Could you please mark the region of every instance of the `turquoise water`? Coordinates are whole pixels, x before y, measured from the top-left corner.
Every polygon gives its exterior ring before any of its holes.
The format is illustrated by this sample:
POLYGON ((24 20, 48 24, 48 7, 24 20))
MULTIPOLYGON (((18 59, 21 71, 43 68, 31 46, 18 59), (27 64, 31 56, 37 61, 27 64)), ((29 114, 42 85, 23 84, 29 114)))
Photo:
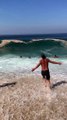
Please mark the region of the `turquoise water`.
MULTIPOLYGON (((39 62, 40 58, 38 57, 26 58, 28 57, 19 58, 21 57, 14 55, 10 55, 10 56, 8 55, 4 55, 6 56, 1 56, 0 59, 0 76, 4 76, 4 72, 6 74, 11 74, 11 76, 15 76, 14 75, 17 77, 21 77, 27 75, 29 76, 32 75, 39 77, 39 76, 42 77, 41 74, 41 69, 40 67, 32 73, 31 71, 34 66, 37 66, 35 65, 39 62)), ((67 80, 67 58, 62 58, 64 59, 60 58, 50 58, 49 56, 49 59, 56 61, 58 61, 62 62, 62 65, 51 64, 50 62, 49 66, 51 77, 51 79, 57 80, 56 79, 60 81, 60 80, 64 81, 62 80, 67 80)))
POLYGON ((40 55, 42 52, 46 54, 46 56, 50 57, 56 54, 57 55, 59 55, 61 57, 67 57, 67 34, 42 34, 36 35, 37 34, 33 35, 6 35, 0 36, 0 46, 3 41, 4 40, 8 40, 8 41, 12 40, 16 40, 20 41, 17 43, 13 42, 9 42, 11 43, 5 45, 2 47, 0 47, 0 56, 5 55, 12 54, 16 55, 20 55, 24 57, 33 57, 40 56, 40 55), (22 43, 18 43, 21 41, 22 41, 22 43))
POLYGON ((49 65, 51 76, 51 78, 56 79, 56 78, 62 80, 67 79, 67 34, 53 34, 51 35, 38 35, 22 36, 23 35, 15 36, 0 36, 0 75, 4 73, 16 74, 16 76, 21 76, 26 74, 28 75, 32 75, 30 74, 34 75, 41 76, 40 71, 40 67, 34 72, 32 74, 31 70, 39 61, 41 53, 45 53, 46 56, 50 59, 55 61, 59 61, 62 62, 62 65, 58 65, 50 64, 49 65), (10 43, 6 43, 6 44, 2 46, 2 42, 6 40, 7 38, 9 42, 10 43), (59 56, 59 58, 53 58, 54 56, 55 55, 59 56), (15 42, 17 39, 19 42, 15 42), (20 42, 21 40, 23 42, 20 42), (14 41, 9 41, 12 40, 14 41))
MULTIPOLYGON (((56 55, 60 56, 61 57, 67 57, 67 41, 66 40, 54 39, 33 39, 30 41, 22 41, 22 43, 20 43, 20 39, 18 43, 13 42, 13 41, 8 44, 4 45, 5 46, 0 47, 0 56, 5 55, 11 54, 15 55, 19 55, 20 57, 20 55, 24 57, 35 57, 40 56, 41 53, 45 53, 46 55, 46 56, 50 57, 56 55)), ((3 41, 1 41, 0 45, 1 45, 3 41)), ((9 39, 8 41, 10 41, 9 39)))

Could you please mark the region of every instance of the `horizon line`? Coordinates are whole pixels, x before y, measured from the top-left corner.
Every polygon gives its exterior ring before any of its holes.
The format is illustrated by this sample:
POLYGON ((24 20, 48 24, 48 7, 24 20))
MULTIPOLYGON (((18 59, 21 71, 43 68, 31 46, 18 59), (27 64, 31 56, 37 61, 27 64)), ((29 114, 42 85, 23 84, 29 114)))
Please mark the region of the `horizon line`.
POLYGON ((0 34, 0 36, 8 36, 13 35, 11 36, 15 35, 17 36, 21 36, 24 35, 22 36, 29 35, 45 35, 58 34, 67 34, 66 32, 64 33, 60 32, 58 33, 37 33, 25 34, 0 34))

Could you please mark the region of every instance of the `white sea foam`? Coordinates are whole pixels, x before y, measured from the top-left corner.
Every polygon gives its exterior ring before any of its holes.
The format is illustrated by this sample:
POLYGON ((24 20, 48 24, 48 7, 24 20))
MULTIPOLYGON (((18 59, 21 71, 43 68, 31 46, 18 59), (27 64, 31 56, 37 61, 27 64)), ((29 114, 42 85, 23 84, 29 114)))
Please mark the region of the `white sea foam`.
MULTIPOLYGON (((36 58, 27 58, 23 57, 21 58, 18 56, 8 55, 4 55, 6 56, 0 57, 0 73, 9 73, 14 74, 14 72, 17 76, 21 76, 26 74, 29 75, 34 75, 39 76, 37 75, 41 76, 40 69, 40 67, 32 73, 31 71, 34 66, 38 63, 39 59, 39 58, 34 57, 36 58)), ((59 58, 55 59, 56 58, 50 58, 55 61, 58 61, 62 62, 62 65, 50 64, 49 65, 51 76, 51 80, 53 78, 54 79, 58 79, 62 80, 67 79, 67 59, 63 59, 59 58)))

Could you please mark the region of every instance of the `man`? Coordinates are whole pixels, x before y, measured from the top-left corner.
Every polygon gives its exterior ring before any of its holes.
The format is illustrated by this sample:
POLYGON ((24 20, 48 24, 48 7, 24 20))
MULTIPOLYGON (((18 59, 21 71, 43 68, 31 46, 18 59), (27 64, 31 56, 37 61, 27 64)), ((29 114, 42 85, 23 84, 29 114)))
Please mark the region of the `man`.
POLYGON ((32 72, 36 69, 41 65, 41 72, 42 76, 45 81, 45 86, 46 86, 50 87, 51 83, 50 82, 50 74, 48 65, 49 63, 56 64, 62 65, 61 64, 61 62, 57 62, 50 60, 47 58, 46 57, 43 53, 41 56, 41 60, 39 62, 36 66, 36 68, 35 66, 32 70, 32 72))

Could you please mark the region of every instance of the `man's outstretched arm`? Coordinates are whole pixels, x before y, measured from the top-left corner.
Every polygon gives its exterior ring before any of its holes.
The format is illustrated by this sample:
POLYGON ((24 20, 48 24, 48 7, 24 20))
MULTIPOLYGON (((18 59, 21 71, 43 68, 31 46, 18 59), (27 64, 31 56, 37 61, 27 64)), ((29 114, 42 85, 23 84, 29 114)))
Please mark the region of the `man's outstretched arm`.
POLYGON ((32 68, 32 72, 40 66, 40 62, 35 66, 37 67, 32 68))
POLYGON ((48 63, 49 62, 53 64, 57 64, 61 65, 63 63, 54 61, 48 59, 48 63))

